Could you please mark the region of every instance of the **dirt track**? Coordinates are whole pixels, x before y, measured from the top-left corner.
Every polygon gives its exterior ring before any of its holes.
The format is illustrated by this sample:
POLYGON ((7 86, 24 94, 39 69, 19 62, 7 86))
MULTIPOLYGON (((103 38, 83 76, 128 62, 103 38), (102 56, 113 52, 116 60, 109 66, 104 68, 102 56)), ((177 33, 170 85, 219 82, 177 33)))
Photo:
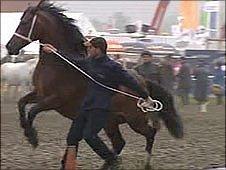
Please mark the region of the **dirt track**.
MULTIPOLYGON (((162 128, 156 137, 151 164, 151 169, 201 169, 214 166, 225 166, 225 111, 224 106, 216 106, 213 104, 208 105, 208 113, 198 113, 198 105, 192 105, 180 109, 185 128, 185 137, 181 140, 176 140, 170 136, 166 129, 162 125, 162 128)), ((18 114, 15 101, 10 101, 2 100, 1 105, 1 169, 27 169, 31 170, 38 169, 59 169, 59 162, 64 151, 66 135, 70 126, 70 120, 64 118, 54 111, 40 113, 35 122, 39 136, 40 146, 35 150, 32 149, 23 136, 23 130, 19 127, 18 114)), ((118 168, 119 169, 144 169, 146 157, 144 137, 139 135, 131 130, 127 125, 121 125, 121 131, 127 143, 121 156, 122 161, 118 168)), ((103 165, 103 161, 96 155, 92 151, 84 141, 82 141, 79 149, 78 160, 80 169, 98 169, 103 165)), ((101 135, 109 145, 110 144, 103 132, 101 132, 101 135)))

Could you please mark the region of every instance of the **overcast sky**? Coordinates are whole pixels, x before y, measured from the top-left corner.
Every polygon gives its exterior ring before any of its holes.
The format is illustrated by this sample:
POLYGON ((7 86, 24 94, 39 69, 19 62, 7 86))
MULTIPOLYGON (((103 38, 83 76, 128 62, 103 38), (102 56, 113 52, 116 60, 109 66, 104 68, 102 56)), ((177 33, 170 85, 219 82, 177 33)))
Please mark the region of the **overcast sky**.
MULTIPOLYGON (((81 12, 83 13, 92 20, 93 19, 97 19, 101 21, 107 21, 114 13, 119 12, 123 12, 124 15, 129 17, 133 23, 133 21, 142 20, 144 24, 145 23, 150 23, 151 21, 159 1, 53 1, 56 3, 67 9, 68 11, 75 12, 81 12)), ((177 10, 179 1, 171 1, 167 9, 167 15, 174 15, 178 12, 177 10)))

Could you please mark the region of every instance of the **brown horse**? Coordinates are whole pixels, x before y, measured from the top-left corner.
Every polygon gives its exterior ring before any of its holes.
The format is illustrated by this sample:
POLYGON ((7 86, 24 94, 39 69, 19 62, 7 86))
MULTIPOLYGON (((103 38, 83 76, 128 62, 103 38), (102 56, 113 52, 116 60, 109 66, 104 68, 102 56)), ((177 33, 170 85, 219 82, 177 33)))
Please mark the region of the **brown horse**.
MULTIPOLYGON (((37 146, 37 135, 32 123, 38 113, 42 111, 55 110, 64 116, 71 119, 78 115, 77 111, 86 92, 87 78, 82 74, 60 58, 54 54, 46 54, 40 49, 40 58, 33 75, 33 80, 34 90, 23 97, 19 100, 18 105, 20 116, 20 121, 21 125, 25 130, 25 135, 33 146, 37 146), (26 115, 25 110, 25 106, 33 102, 34 104, 26 115)), ((56 47, 59 51, 62 51, 66 54, 73 54, 74 56, 69 55, 65 56, 69 59, 76 56, 83 57, 86 55, 86 50, 82 43, 86 40, 85 39, 79 30, 77 26, 73 25, 73 19, 67 17, 61 12, 65 11, 51 4, 44 1, 39 3, 39 5, 35 7, 29 7, 24 13, 21 19, 21 21, 14 35, 7 44, 7 47, 9 54, 17 54, 19 50, 28 44, 32 41, 38 40, 42 43, 49 43, 56 47)), ((148 117, 136 107, 137 100, 120 94, 115 94, 112 103, 112 113, 105 129, 105 132, 112 142, 114 151, 119 154, 123 148, 125 144, 119 129, 119 124, 126 123, 136 132, 146 137, 146 151, 151 154, 156 129, 148 125, 148 117)), ((147 82, 147 88, 153 98, 160 100, 163 104, 163 109, 158 113, 158 118, 162 119, 169 131, 175 138, 183 138, 183 127, 180 118, 177 114, 174 105, 173 98, 165 89, 150 82, 147 82)), ((132 92, 125 88, 122 89, 132 94, 132 92)))

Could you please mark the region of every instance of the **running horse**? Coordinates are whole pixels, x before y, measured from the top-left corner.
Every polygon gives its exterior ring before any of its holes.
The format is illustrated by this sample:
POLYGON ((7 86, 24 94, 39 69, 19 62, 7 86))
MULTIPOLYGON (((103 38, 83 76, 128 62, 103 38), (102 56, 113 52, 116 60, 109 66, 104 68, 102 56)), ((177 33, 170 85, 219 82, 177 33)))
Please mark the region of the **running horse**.
MULTIPOLYGON (((85 95, 88 79, 81 73, 59 57, 54 54, 47 54, 42 51, 40 45, 40 55, 39 60, 33 75, 33 81, 34 89, 18 101, 18 108, 20 116, 20 123, 22 128, 24 128, 24 134, 35 148, 38 144, 37 132, 32 124, 38 113, 42 111, 55 110, 67 118, 72 119, 78 115, 78 109, 85 95), (25 110, 26 104, 34 104, 26 114, 25 110)), ((50 43, 65 54, 69 54, 66 57, 70 60, 70 54, 80 57, 86 57, 86 49, 83 44, 85 40, 84 36, 80 32, 78 27, 73 24, 74 20, 63 15, 64 10, 55 6, 51 3, 42 0, 36 7, 28 7, 25 11, 17 28, 15 33, 6 46, 10 55, 19 53, 19 50, 33 41, 39 40, 42 43, 50 43)), ((112 113, 105 129, 106 134, 110 139, 112 143, 114 151, 119 155, 125 145, 125 141, 122 136, 119 129, 119 125, 126 122, 134 131, 142 135, 146 138, 146 150, 150 156, 152 149, 155 135, 157 130, 148 124, 148 118, 141 110, 137 108, 137 99, 131 98, 122 94, 115 93, 112 102, 112 113)), ((163 121, 171 135, 177 138, 183 138, 183 124, 175 108, 172 96, 163 88, 148 81, 146 85, 152 97, 161 101, 163 105, 163 109, 157 113, 159 119, 163 121)), ((123 88, 124 91, 135 94, 125 88, 123 88)))

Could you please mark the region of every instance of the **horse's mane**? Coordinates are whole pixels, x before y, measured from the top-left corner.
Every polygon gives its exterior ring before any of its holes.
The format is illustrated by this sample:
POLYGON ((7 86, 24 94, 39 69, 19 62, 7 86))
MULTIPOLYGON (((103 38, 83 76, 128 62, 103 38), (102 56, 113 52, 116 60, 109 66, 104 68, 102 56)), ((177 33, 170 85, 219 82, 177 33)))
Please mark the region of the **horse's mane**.
POLYGON ((67 10, 60 7, 57 7, 52 3, 44 1, 39 5, 39 9, 46 12, 50 14, 58 19, 59 25, 63 26, 64 28, 65 34, 63 35, 69 35, 67 41, 70 44, 74 44, 78 47, 77 49, 78 51, 80 47, 81 49, 81 43, 82 45, 85 40, 85 38, 80 31, 78 27, 74 24, 75 20, 73 18, 69 18, 65 15, 62 13, 67 10))

